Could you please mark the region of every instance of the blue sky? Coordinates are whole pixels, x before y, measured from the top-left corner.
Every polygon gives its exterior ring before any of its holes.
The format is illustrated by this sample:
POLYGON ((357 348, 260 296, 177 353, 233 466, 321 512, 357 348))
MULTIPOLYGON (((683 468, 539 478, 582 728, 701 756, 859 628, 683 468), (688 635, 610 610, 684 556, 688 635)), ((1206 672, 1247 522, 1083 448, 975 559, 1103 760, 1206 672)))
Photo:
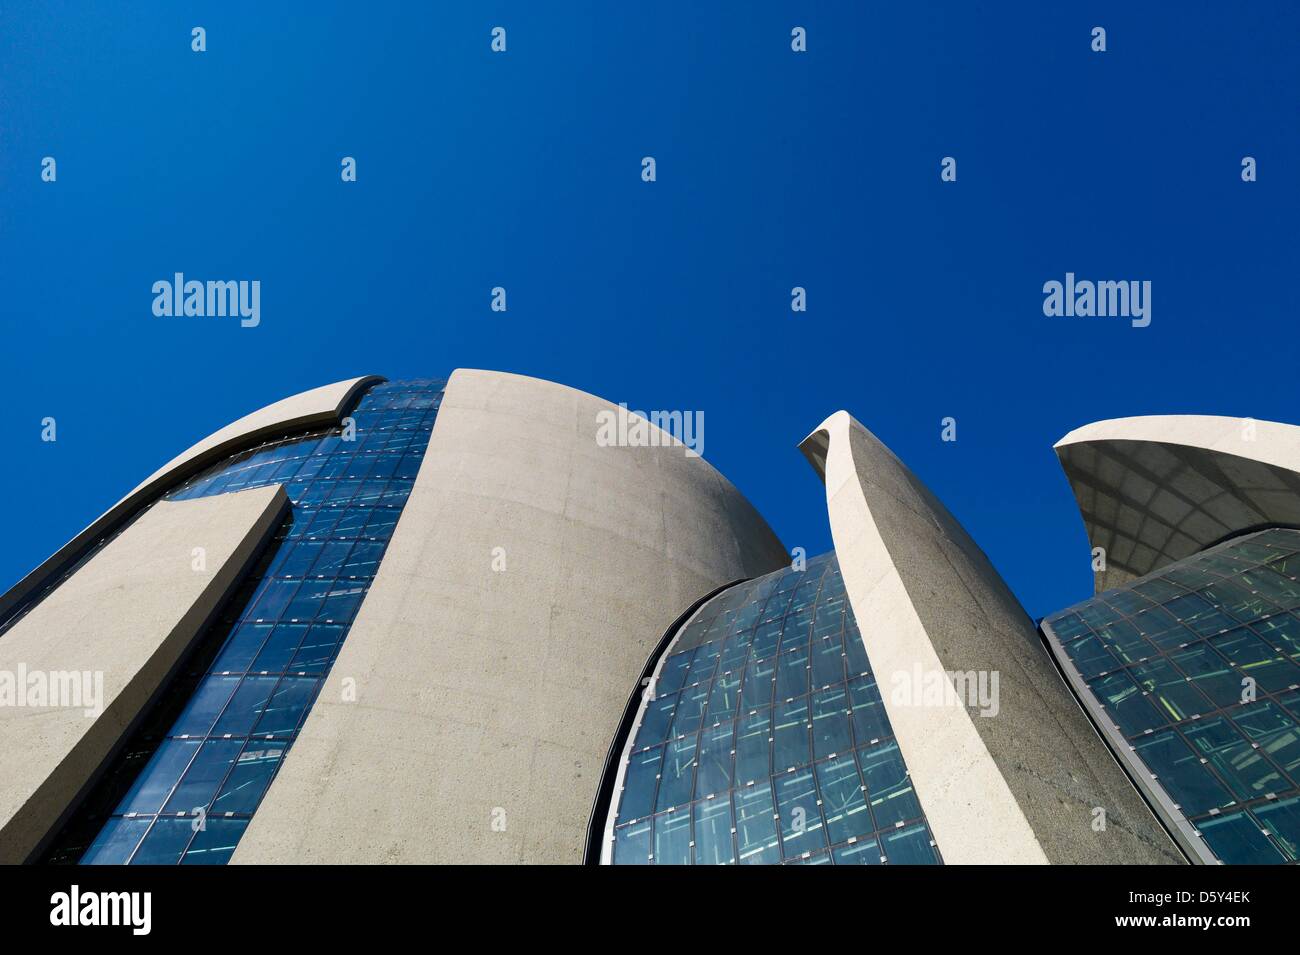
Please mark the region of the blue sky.
POLYGON ((816 553, 831 547, 821 486, 794 446, 831 411, 846 408, 889 445, 961 519, 1034 616, 1082 599, 1090 590, 1087 539, 1051 444, 1088 421, 1131 414, 1197 412, 1300 422, 1296 361, 1300 72, 1294 46, 1300 12, 1293 4, 817 3, 504 4, 10 3, 0 10, 0 245, 5 403, 0 491, 9 503, 0 588, 17 580, 169 457, 239 415, 307 387, 364 373, 416 378, 475 366, 550 378, 637 408, 705 411, 705 457, 739 486, 788 544, 816 553), (260 279, 262 323, 153 316, 151 284, 179 270, 196 279, 260 279), (1082 278, 1151 280, 1153 322, 1044 317, 1042 284, 1070 271, 1082 278), (340 157, 357 157, 358 182, 340 181, 340 157), (807 28, 808 53, 790 51, 791 27, 807 28), (790 311, 792 286, 808 289, 808 312, 790 311), (1241 182, 1241 157, 1258 159, 1258 182, 1241 182), (957 182, 940 182, 941 157, 957 158, 957 182), (490 289, 507 288, 508 312, 490 311, 490 289), (507 53, 490 52, 492 27, 507 28, 507 53), (657 158, 657 182, 641 182, 641 157, 657 158), (207 29, 207 52, 190 51, 191 27, 207 29), (44 416, 58 420, 58 442, 39 440, 44 416), (56 157, 57 182, 40 181, 42 157, 56 157), (1107 52, 1090 51, 1090 31, 1107 28, 1107 52), (944 416, 957 419, 957 442, 939 440, 944 416))

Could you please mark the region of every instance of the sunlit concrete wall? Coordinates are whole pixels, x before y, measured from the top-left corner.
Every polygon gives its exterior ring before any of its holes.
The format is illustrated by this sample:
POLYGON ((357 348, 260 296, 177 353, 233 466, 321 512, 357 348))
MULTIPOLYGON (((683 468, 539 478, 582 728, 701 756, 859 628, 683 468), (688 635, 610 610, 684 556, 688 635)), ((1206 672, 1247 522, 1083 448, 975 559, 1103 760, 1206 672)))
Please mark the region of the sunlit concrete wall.
POLYGON ((845 584, 895 735, 937 843, 947 863, 1151 863, 1183 861, 1181 856, 1096 733, 1051 662, 1035 628, 987 558, 947 509, 879 440, 845 412, 838 412, 820 425, 801 447, 824 478, 831 530, 845 584), (986 696, 947 703, 930 686, 956 686, 955 672, 982 678, 986 696), (1096 828, 1097 810, 1104 811, 1104 830, 1096 828))
POLYGON ((685 607, 723 583, 776 570, 790 559, 778 539, 746 499, 712 467, 673 441, 658 447, 601 447, 598 414, 617 410, 610 403, 561 385, 515 375, 462 369, 452 374, 418 478, 374 583, 305 726, 233 857, 236 863, 581 862, 587 823, 603 764, 628 697, 656 643, 685 607))

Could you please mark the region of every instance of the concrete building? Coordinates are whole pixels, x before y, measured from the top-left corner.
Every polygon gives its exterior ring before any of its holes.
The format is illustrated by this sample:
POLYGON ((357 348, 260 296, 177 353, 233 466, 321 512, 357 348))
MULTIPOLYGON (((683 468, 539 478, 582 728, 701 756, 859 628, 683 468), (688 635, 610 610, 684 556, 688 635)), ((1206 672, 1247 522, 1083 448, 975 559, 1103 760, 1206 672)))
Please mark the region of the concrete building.
POLYGON ((0 707, 0 750, 23 764, 23 773, 0 773, 0 858, 5 861, 166 862, 578 862, 613 728, 650 651, 682 608, 721 585, 771 571, 789 560, 777 537, 734 487, 704 461, 659 429, 645 445, 602 447, 596 439, 601 413, 620 413, 613 405, 563 386, 508 374, 459 369, 448 381, 391 383, 372 377, 337 383, 276 403, 219 431, 161 469, 5 597, 0 670, 103 672, 107 702, 100 717, 69 708, 0 707), (65 641, 41 641, 53 625, 69 631, 65 641))
POLYGON ((599 852, 604 862, 762 862, 1049 864, 1053 863, 1178 863, 1184 859, 1096 734, 1047 655, 1034 626, 978 547, 945 508, 887 448, 844 411, 825 420, 800 446, 824 484, 835 552, 730 588, 696 608, 666 644, 623 744, 599 852))
MULTIPOLYGON (((1236 663, 1256 677, 1267 709, 1237 718, 1230 702, 1201 714, 1257 736, 1264 774, 1230 778, 1207 757, 1226 794, 1248 785, 1249 799, 1202 805, 1165 777, 1160 753, 1137 757, 1129 700, 1114 695, 1115 670, 1139 678, 1110 642, 1135 596, 1056 614, 1039 631, 970 536, 925 486, 873 435, 843 411, 825 419, 800 446, 823 483, 835 551, 808 559, 788 551, 739 491, 676 436, 602 400, 549 381, 463 368, 444 380, 350 379, 287 398, 223 428, 162 467, 0 600, 0 862, 128 863, 1153 863, 1232 860, 1268 848, 1288 862, 1293 738, 1284 738, 1294 665, 1245 647, 1236 663)), ((1095 541, 1103 533, 1127 584, 1244 544, 1231 535, 1288 522, 1284 426, 1258 425, 1268 450, 1239 465, 1212 445, 1180 451, 1187 468, 1160 470, 1160 450, 1185 419, 1166 426, 1080 429, 1058 447, 1095 541), (1171 510, 1162 489, 1140 491, 1138 472, 1197 506, 1171 510)), ((1272 530, 1225 559, 1269 594, 1253 605, 1274 646, 1291 645, 1287 531, 1272 530)), ((1239 593, 1214 580, 1213 601, 1240 624, 1239 593)), ((1171 608, 1196 627, 1194 606, 1171 608)), ((1189 747, 1205 740, 1174 724, 1189 747)))

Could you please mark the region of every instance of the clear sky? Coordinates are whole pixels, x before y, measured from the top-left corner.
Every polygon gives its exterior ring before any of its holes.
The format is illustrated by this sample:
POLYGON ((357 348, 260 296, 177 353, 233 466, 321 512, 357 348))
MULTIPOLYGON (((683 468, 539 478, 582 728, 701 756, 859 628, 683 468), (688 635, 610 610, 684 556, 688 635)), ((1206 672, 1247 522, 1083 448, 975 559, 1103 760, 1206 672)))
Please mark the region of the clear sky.
POLYGON ((1051 444, 1081 423, 1130 414, 1197 412, 1300 422, 1297 370, 1300 124, 1300 9, 1289 3, 561 3, 65 3, 43 0, 0 7, 0 249, 5 527, 0 589, 15 582, 164 461, 220 425, 285 395, 356 374, 439 377, 463 365, 551 378, 634 408, 705 412, 705 455, 757 505, 788 547, 830 548, 823 491, 795 444, 829 413, 846 408, 885 441, 955 513, 1036 617, 1083 598, 1090 590, 1087 539, 1051 444), (153 316, 151 285, 180 271, 191 278, 260 280, 262 322, 153 316), (1043 284, 1070 271, 1080 278, 1152 282, 1151 323, 1043 315, 1043 284), (341 157, 356 157, 358 181, 340 181, 341 157), (942 157, 957 159, 957 182, 940 182, 942 157), (1257 158, 1258 182, 1241 181, 1242 157, 1257 158), (507 288, 507 312, 489 309, 493 286, 507 288), (792 27, 807 28, 807 53, 791 51, 792 27), (807 312, 790 311, 794 285, 807 288, 807 312), (1107 52, 1090 50, 1093 26, 1107 29, 1107 52), (657 182, 641 181, 643 156, 656 157, 657 182), (957 441, 940 441, 943 417, 957 419, 957 441), (506 28, 507 52, 490 51, 494 26, 506 28), (44 417, 57 419, 57 442, 40 441, 44 417), (191 51, 192 27, 205 27, 207 52, 191 51), (57 181, 40 180, 44 156, 56 158, 57 181))

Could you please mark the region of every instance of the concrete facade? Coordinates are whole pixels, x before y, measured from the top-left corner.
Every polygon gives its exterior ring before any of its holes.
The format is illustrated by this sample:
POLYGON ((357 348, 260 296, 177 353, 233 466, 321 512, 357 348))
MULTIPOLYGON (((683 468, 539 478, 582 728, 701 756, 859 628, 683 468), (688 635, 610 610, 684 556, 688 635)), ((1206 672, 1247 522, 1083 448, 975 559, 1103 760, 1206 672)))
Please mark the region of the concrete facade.
MULTIPOLYGON (((757 511, 714 468, 651 424, 643 446, 602 446, 602 415, 619 416, 618 406, 562 385, 504 373, 460 369, 449 380, 421 466, 382 563, 317 701, 232 857, 238 863, 579 862, 612 736, 653 650, 682 610, 723 585, 783 568, 791 557, 757 511)), ((845 585, 900 748, 939 850, 949 863, 1164 863, 1185 861, 1063 683, 1034 626, 991 564, 952 515, 882 443, 845 412, 837 412, 800 444, 825 484, 831 531, 845 585), (996 715, 980 716, 978 703, 935 705, 916 681, 938 675, 950 689, 965 675, 997 675, 996 715), (1105 829, 1092 828, 1097 808, 1105 810, 1105 829)), ((96 719, 68 707, 0 708, 0 863, 30 859, 88 788, 261 548, 289 504, 279 485, 177 502, 156 498, 208 465, 270 438, 336 424, 373 375, 313 389, 242 418, 197 444, 156 472, 0 600, 0 614, 66 571, 67 561, 110 531, 126 528, 0 635, 0 671, 102 671, 105 709, 96 719), (191 570, 192 548, 206 548, 207 571, 191 570)), ((1093 540, 1113 553, 1112 580, 1148 572, 1235 533, 1265 524, 1300 522, 1300 428, 1196 416, 1105 421, 1070 433, 1056 446, 1093 540)))
POLYGON ((661 432, 658 447, 602 447, 597 443, 598 414, 618 411, 608 402, 557 384, 508 374, 460 369, 452 375, 417 480, 371 590, 297 741, 232 858, 238 863, 578 862, 610 738, 649 654, 681 610, 724 583, 777 569, 790 559, 778 539, 744 497, 710 466, 661 432))
POLYGON ((837 412, 800 445, 825 482, 832 535, 844 580, 898 743, 944 859, 950 863, 1178 863, 1183 858, 1096 733, 1051 662, 1031 621, 980 549, 941 503, 879 440, 845 412, 837 412), (952 672, 997 675, 996 715, 962 703, 934 703, 921 684, 933 678, 953 687, 952 672), (1097 806, 1105 810, 1106 828, 1098 833, 1092 825, 1097 806))
POLYGON ((0 622, 8 611, 46 582, 86 547, 160 495, 169 487, 224 457, 265 440, 302 430, 338 424, 342 414, 363 387, 384 380, 376 376, 364 376, 315 388, 281 400, 240 418, 198 442, 156 471, 13 587, 0 597, 0 622))
POLYGON ((103 674, 99 713, 88 715, 85 706, 0 705, 0 753, 5 761, 0 776, 0 864, 25 862, 104 762, 269 538, 289 504, 282 489, 276 485, 190 501, 158 502, 0 638, 0 677, 39 674, 47 682, 59 673, 91 674, 90 693, 96 695, 93 673, 103 674), (201 566, 196 565, 195 548, 203 548, 201 566))
POLYGON ((1130 417, 1097 422, 1072 431, 1054 446, 1077 500, 1091 547, 1105 550, 1105 569, 1094 571, 1096 593, 1133 580, 1237 534, 1275 524, 1300 525, 1300 427, 1250 419, 1196 415, 1130 417))

